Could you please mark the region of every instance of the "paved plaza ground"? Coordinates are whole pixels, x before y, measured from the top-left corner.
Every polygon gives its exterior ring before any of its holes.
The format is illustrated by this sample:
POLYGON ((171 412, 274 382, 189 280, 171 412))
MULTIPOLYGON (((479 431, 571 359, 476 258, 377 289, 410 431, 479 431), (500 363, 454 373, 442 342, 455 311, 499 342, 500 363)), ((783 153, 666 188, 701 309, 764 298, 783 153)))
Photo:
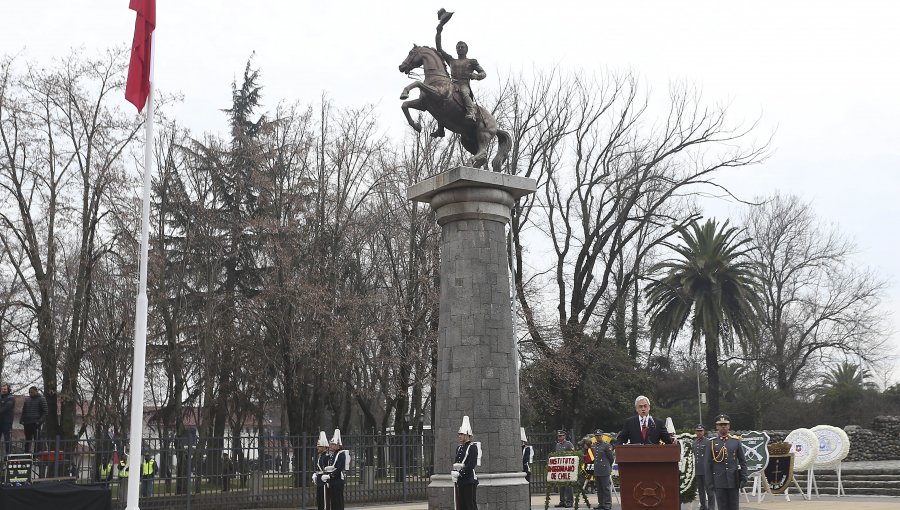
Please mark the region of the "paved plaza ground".
MULTIPOLYGON (((814 497, 812 501, 806 501, 797 495, 793 495, 790 502, 785 501, 783 496, 773 499, 770 495, 761 503, 756 503, 752 497, 749 504, 742 497, 741 510, 834 510, 851 508, 855 510, 897 510, 900 506, 900 498, 892 497, 845 497, 837 498, 833 496, 814 497)), ((427 502, 421 502, 412 504, 391 504, 383 505, 347 506, 348 510, 364 509, 383 510, 427 510, 427 502)), ((532 500, 531 510, 544 510, 544 496, 534 496, 532 500)), ((555 495, 551 501, 550 508, 555 510, 553 505, 557 503, 555 495)), ((614 502, 612 510, 620 510, 621 506, 614 502)), ((691 505, 683 505, 682 510, 691 510, 691 505)), ((591 504, 596 506, 596 500, 592 499, 591 504)), ((693 508, 697 508, 695 503, 693 508)))
MULTIPOLYGON (((741 510, 844 510, 850 508, 854 510, 900 510, 900 497, 872 496, 847 496, 838 498, 834 496, 815 496, 809 501, 804 500, 800 495, 792 491, 790 495, 790 501, 786 501, 784 496, 766 495, 764 502, 757 503, 755 497, 750 497, 749 503, 741 496, 741 510)), ((900 459, 890 461, 854 462, 843 462, 842 471, 846 473, 859 470, 882 469, 900 472, 900 459)), ((377 510, 427 510, 427 501, 413 503, 371 504, 356 506, 347 506, 348 510, 370 509, 377 510)), ((543 510, 545 497, 537 495, 532 497, 530 510, 543 510)), ((697 508, 697 503, 683 505, 682 510, 693 510, 697 508)), ((558 501, 558 496, 554 494, 551 498, 550 508, 555 510, 554 506, 558 501)), ((596 495, 590 495, 591 506, 597 506, 596 495)), ((621 506, 614 501, 612 510, 620 510, 621 506)))

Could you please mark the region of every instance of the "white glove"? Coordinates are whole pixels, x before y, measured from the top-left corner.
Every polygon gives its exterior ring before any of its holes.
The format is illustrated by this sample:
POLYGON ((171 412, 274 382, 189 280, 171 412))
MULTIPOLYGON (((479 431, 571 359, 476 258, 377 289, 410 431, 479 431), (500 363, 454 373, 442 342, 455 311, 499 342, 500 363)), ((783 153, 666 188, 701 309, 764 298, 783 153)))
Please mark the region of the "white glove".
POLYGON ((462 463, 454 463, 453 465, 453 469, 458 471, 464 468, 465 465, 462 463))
POLYGON ((326 475, 322 475, 321 479, 322 481, 327 483, 329 481, 330 477, 328 474, 324 474, 326 475))
POLYGON ((454 483, 456 483, 459 477, 459 471, 455 470, 451 471, 451 477, 454 483))
POLYGON ((315 483, 316 483, 316 473, 313 473, 312 476, 312 482, 315 483))
POLYGON ((334 466, 326 466, 324 469, 324 470, 326 473, 330 473, 334 471, 334 466))

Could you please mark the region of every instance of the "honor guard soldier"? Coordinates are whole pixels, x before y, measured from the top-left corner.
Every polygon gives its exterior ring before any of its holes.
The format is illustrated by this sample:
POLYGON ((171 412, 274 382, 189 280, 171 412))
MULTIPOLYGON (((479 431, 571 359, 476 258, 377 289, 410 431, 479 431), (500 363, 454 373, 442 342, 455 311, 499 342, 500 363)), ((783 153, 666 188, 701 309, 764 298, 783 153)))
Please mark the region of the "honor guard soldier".
POLYGON ((695 462, 696 476, 696 480, 699 502, 699 510, 716 510, 715 492, 712 482, 710 467, 707 461, 711 451, 710 444, 710 438, 705 436, 705 427, 701 424, 697 424, 695 431, 696 436, 693 446, 693 451, 695 462))
POLYGON ((594 434, 596 440, 591 446, 594 456, 594 474, 598 498, 598 505, 595 509, 611 510, 612 499, 611 494, 611 478, 612 466, 615 461, 611 445, 603 439, 603 430, 597 429, 594 434))
POLYGON ((320 477, 326 484, 326 489, 328 494, 329 510, 344 510, 344 493, 345 473, 350 467, 350 456, 347 450, 342 449, 342 444, 340 430, 335 428, 334 434, 330 442, 331 455, 330 460, 330 464, 324 468, 325 474, 320 477))
POLYGON ((478 444, 471 441, 473 433, 468 416, 464 416, 458 435, 459 445, 456 450, 451 478, 454 482, 455 510, 477 510, 476 495, 476 490, 478 483, 475 467, 479 464, 480 454, 478 444))
POLYGON ((325 469, 330 463, 330 457, 328 452, 329 444, 325 431, 320 431, 316 447, 317 451, 314 461, 314 472, 312 476, 312 480, 316 487, 316 496, 317 510, 325 510, 327 506, 326 482, 322 480, 322 476, 326 474, 325 469))
POLYGON ((530 482, 531 469, 530 466, 533 463, 534 451, 532 446, 528 445, 528 442, 524 427, 520 427, 522 447, 522 456, 523 470, 526 480, 530 482))
POLYGON ((717 434, 710 442, 710 451, 706 462, 710 469, 712 482, 715 489, 716 500, 718 510, 739 510, 739 493, 741 486, 749 479, 742 446, 739 438, 730 434, 730 419, 726 414, 721 414, 716 417, 717 434))

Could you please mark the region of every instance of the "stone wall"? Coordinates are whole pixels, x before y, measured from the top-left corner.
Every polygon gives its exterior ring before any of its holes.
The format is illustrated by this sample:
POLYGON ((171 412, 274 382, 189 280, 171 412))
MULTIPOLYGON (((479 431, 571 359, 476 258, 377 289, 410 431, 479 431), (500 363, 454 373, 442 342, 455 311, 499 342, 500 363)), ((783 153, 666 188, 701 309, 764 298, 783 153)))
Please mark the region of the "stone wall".
MULTIPOLYGON (((874 419, 869 429, 856 425, 848 425, 844 429, 850 440, 850 450, 846 461, 900 460, 900 416, 879 416, 874 419)), ((783 441, 790 431, 786 430, 766 430, 770 437, 771 442, 783 441)))
POLYGON ((870 430, 859 426, 851 425, 844 428, 850 439, 850 451, 846 461, 883 460, 895 460, 900 459, 900 416, 879 416, 874 419, 870 430))

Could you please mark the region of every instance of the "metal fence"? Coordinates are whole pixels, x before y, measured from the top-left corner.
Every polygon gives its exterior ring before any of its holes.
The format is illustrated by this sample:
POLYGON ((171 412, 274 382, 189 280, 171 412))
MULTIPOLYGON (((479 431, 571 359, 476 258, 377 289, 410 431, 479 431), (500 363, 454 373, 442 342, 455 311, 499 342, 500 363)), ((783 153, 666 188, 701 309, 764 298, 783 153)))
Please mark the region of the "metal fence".
MULTIPOLYGON (((298 436, 248 436, 237 438, 197 438, 145 439, 142 452, 151 454, 156 463, 156 476, 142 484, 142 490, 153 494, 141 496, 141 509, 180 509, 315 508, 315 489, 311 480, 314 464, 316 435, 298 436), (226 461, 224 454, 228 455, 231 465, 226 461)), ((430 430, 420 433, 381 435, 343 435, 344 448, 350 451, 352 459, 345 486, 346 503, 422 501, 426 498, 426 488, 434 471, 433 460, 434 437, 430 430)), ((64 478, 73 479, 80 484, 106 483, 100 478, 100 465, 110 461, 113 465, 111 488, 114 508, 125 508, 127 482, 119 477, 117 462, 122 458, 127 439, 117 440, 45 440, 38 442, 34 450, 33 479, 37 481, 64 478)), ((530 439, 535 451, 531 480, 531 493, 544 493, 547 454, 554 449, 555 434, 531 434, 530 439)), ((12 447, 13 453, 22 453, 28 445, 17 443, 12 447)))

